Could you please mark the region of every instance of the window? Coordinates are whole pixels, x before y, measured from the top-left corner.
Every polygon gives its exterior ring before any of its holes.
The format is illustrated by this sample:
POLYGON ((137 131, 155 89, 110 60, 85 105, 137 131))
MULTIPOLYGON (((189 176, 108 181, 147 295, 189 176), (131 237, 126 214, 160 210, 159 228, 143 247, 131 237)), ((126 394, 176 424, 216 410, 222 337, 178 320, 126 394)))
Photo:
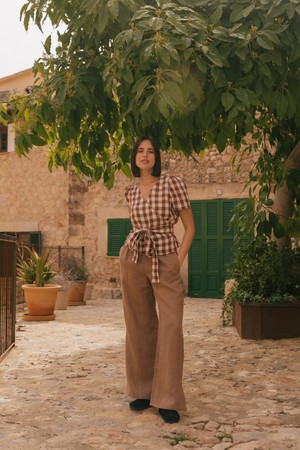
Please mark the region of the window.
POLYGON ((9 151, 8 150, 8 127, 3 125, 4 124, 0 124, 0 151, 1 153, 9 151))
POLYGON ((34 248, 38 253, 41 251, 42 247, 42 239, 41 232, 39 231, 35 232, 30 232, 29 235, 29 247, 34 248))
POLYGON ((108 235, 107 244, 108 242, 107 251, 107 256, 119 256, 120 249, 124 243, 127 236, 132 229, 132 225, 130 219, 108 219, 107 224, 108 235))

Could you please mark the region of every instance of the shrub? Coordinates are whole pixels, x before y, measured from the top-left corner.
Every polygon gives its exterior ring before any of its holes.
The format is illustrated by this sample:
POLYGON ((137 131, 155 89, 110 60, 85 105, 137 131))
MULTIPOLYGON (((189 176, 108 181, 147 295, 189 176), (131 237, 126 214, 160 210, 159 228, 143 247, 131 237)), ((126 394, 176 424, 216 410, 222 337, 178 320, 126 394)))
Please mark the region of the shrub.
POLYGON ((64 258, 62 266, 62 268, 68 279, 72 281, 87 280, 89 276, 86 266, 78 260, 75 256, 71 255, 64 258))
POLYGON ((234 260, 234 268, 231 273, 236 282, 234 286, 224 300, 222 307, 222 319, 223 325, 228 325, 231 321, 232 309, 235 301, 242 303, 273 304, 280 304, 300 301, 300 252, 286 248, 279 248, 275 242, 271 241, 265 241, 261 243, 253 242, 244 247, 240 248, 236 253, 234 260))

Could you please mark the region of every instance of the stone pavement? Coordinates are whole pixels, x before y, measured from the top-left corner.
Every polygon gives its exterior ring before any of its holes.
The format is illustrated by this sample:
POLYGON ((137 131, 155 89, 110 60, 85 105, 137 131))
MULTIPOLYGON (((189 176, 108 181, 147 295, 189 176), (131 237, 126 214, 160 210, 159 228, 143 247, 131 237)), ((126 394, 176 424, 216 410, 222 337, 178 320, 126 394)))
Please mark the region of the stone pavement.
POLYGON ((177 450, 191 449, 206 450, 269 450, 300 449, 300 339, 252 341, 241 340, 233 328, 221 328, 220 323, 221 301, 208 299, 185 299, 185 361, 184 382, 189 410, 183 413, 178 424, 164 424, 154 407, 142 412, 130 412, 125 390, 124 355, 123 351, 124 331, 121 299, 92 300, 86 305, 56 312, 56 320, 49 322, 23 322, 20 313, 17 326, 16 346, 0 364, 0 448, 7 450, 23 449, 34 450, 62 449, 67 450, 167 450, 173 447, 177 450))

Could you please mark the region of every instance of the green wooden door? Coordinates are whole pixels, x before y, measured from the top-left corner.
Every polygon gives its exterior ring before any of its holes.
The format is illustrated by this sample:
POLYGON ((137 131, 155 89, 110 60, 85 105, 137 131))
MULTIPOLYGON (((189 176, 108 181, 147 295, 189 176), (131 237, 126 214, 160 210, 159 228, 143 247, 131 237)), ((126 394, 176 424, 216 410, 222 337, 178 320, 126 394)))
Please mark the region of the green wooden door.
POLYGON ((229 222, 232 216, 232 211, 238 200, 233 199, 223 200, 192 201, 191 203, 196 227, 196 233, 189 254, 188 294, 192 297, 217 298, 223 297, 224 293, 224 280, 229 277, 228 270, 232 263, 233 257, 233 247, 234 229, 229 229, 229 222))

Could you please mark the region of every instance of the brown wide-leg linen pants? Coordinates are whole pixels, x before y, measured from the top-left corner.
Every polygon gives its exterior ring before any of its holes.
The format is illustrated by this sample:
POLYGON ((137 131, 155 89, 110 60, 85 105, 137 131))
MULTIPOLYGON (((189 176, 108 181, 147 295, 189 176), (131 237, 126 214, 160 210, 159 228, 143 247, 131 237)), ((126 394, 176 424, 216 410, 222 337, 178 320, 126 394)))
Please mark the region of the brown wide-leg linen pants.
POLYGON ((176 253, 159 256, 159 267, 160 283, 152 283, 152 259, 145 255, 139 255, 137 265, 132 261, 133 253, 129 248, 123 246, 120 252, 121 280, 122 282, 124 314, 126 326, 126 339, 125 352, 128 393, 131 397, 150 400, 151 405, 158 408, 181 410, 186 408, 184 392, 182 386, 183 360, 183 333, 182 328, 184 296, 182 282, 180 276, 180 264, 176 253))

